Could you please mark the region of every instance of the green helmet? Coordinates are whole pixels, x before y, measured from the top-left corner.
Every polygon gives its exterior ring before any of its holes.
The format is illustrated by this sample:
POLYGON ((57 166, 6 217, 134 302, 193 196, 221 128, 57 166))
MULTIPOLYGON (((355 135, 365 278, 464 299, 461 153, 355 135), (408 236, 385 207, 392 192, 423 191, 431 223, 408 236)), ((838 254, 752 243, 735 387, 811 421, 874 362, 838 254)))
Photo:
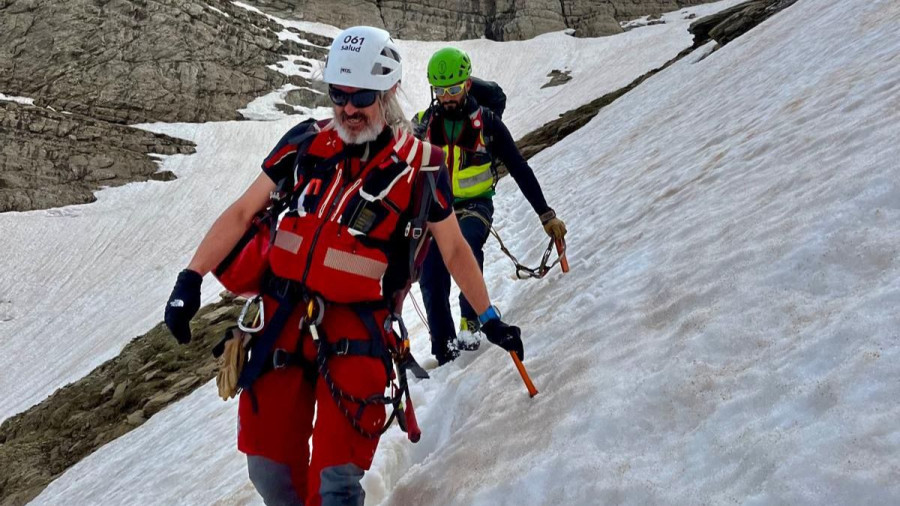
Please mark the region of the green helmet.
POLYGON ((436 52, 429 61, 427 68, 428 81, 433 86, 445 87, 455 85, 464 82, 471 76, 472 70, 470 58, 464 51, 453 47, 446 47, 436 52))

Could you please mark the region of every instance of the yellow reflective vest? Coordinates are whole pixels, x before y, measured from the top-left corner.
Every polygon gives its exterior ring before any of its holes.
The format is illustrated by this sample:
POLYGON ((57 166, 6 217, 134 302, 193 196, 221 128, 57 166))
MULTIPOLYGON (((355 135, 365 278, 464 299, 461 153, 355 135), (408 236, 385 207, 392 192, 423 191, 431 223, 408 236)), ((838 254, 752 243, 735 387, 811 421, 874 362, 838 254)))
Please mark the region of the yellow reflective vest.
POLYGON ((417 132, 425 140, 434 145, 442 147, 445 153, 446 163, 450 171, 454 198, 458 200, 491 195, 497 180, 495 164, 485 141, 482 107, 479 107, 469 115, 469 121, 463 122, 463 128, 455 140, 451 140, 445 130, 443 119, 428 116, 427 111, 421 111, 415 117, 418 124, 417 132))

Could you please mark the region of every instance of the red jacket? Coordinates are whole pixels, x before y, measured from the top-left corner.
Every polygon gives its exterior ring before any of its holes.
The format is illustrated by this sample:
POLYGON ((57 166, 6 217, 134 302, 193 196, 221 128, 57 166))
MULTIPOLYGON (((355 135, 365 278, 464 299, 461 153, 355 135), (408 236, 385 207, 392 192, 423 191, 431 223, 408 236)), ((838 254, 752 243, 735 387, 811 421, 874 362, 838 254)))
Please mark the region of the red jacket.
POLYGON ((330 302, 347 303, 382 300, 390 294, 383 291, 385 278, 394 250, 407 247, 409 243, 403 237, 406 224, 414 201, 413 196, 420 173, 441 170, 444 155, 442 150, 403 132, 388 140, 385 146, 364 163, 358 157, 345 153, 344 146, 336 131, 325 121, 310 127, 320 129, 306 151, 295 163, 295 187, 294 198, 288 211, 280 221, 271 252, 270 265, 274 275, 302 282, 310 291, 320 294, 330 302))

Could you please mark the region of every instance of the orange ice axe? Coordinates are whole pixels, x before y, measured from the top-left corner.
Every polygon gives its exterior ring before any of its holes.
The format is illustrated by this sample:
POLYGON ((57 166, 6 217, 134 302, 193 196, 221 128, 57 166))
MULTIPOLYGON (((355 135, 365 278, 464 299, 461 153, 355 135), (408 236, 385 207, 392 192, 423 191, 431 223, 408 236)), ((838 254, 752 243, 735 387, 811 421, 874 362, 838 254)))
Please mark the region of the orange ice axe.
POLYGON ((564 239, 556 239, 555 243, 556 245, 557 252, 560 258, 560 264, 561 268, 564 273, 569 273, 569 267, 566 255, 566 245, 564 239))
POLYGON ((538 390, 536 389, 527 372, 523 364, 515 352, 509 352, 521 376, 531 398, 532 398, 538 394, 538 390))

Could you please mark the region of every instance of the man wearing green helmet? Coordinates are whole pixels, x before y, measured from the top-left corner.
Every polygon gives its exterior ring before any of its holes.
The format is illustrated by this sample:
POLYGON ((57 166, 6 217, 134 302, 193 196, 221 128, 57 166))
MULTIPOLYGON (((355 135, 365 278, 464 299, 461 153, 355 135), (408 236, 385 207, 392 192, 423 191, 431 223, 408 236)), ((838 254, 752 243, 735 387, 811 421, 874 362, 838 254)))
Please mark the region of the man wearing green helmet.
MULTIPOLYGON (((490 231, 494 210, 492 198, 498 177, 496 167, 498 161, 503 163, 538 216, 547 234, 556 239, 562 239, 566 233, 565 225, 548 205, 533 171, 519 152, 506 126, 490 109, 480 106, 469 92, 472 85, 472 65, 469 56, 461 49, 446 47, 436 52, 429 61, 426 72, 434 97, 429 108, 416 114, 412 121, 416 136, 443 148, 451 175, 455 209, 463 235, 483 270, 483 248, 490 231)), ((430 249, 424 264, 420 285, 426 309, 432 344, 432 352, 441 365, 456 358, 460 348, 475 349, 479 343, 473 334, 477 328, 478 314, 460 293, 461 332, 458 340, 449 305, 450 276, 437 249, 430 249)))

